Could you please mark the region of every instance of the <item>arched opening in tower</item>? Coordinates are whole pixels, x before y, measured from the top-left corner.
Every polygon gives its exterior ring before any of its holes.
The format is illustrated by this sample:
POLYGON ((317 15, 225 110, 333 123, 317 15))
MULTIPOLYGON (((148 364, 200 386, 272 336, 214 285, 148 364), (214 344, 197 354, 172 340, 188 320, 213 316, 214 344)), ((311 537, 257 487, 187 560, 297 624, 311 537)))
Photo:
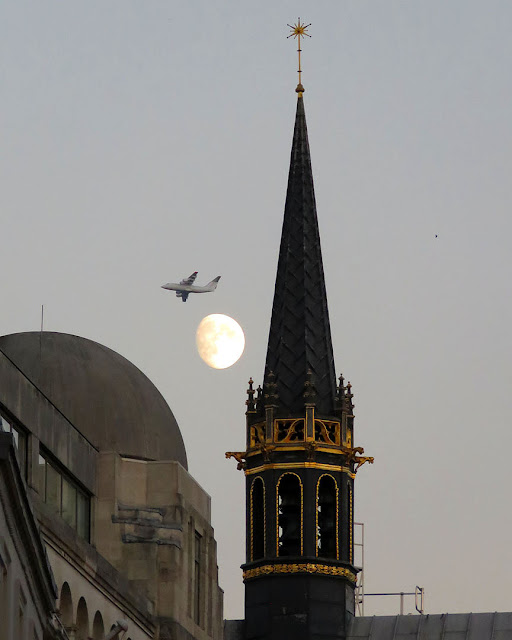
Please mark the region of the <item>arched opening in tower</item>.
POLYGON ((338 489, 335 481, 333 477, 329 475, 324 475, 318 480, 317 491, 317 556, 325 558, 337 559, 337 511, 338 489))
POLYGON ((298 556, 302 555, 302 487, 300 479, 296 474, 286 473, 280 479, 278 487, 278 556, 298 556))

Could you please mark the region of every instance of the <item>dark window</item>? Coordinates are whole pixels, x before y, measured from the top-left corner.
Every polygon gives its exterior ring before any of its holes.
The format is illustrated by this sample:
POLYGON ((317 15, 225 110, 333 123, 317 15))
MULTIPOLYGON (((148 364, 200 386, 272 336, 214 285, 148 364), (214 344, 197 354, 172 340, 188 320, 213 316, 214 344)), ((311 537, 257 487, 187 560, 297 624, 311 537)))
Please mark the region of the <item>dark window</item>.
POLYGON ((74 529, 76 530, 79 536, 88 541, 90 537, 90 496, 79 486, 77 482, 63 471, 51 460, 45 452, 40 452, 38 460, 38 486, 41 499, 47 504, 74 529))
POLYGON ((77 488, 66 478, 62 476, 62 511, 61 513, 62 517, 69 525, 75 529, 77 528, 77 488))
POLYGON ((325 475, 320 478, 317 489, 317 555, 320 557, 337 559, 337 490, 336 483, 333 477, 325 475))
POLYGON ((302 555, 302 487, 299 479, 297 475, 286 473, 281 478, 278 487, 278 526, 279 530, 278 551, 278 556, 298 556, 302 555))
POLYGON ((90 497, 82 491, 77 491, 77 532, 80 537, 88 541, 90 538, 90 497))
POLYGON ((257 560, 263 558, 265 553, 265 524, 264 511, 265 507, 264 502, 264 484, 262 478, 256 478, 253 482, 251 488, 251 560, 257 560))
POLYGON ((45 500, 46 490, 46 460, 40 453, 38 457, 37 478, 37 485, 40 496, 43 501, 45 500))
POLYGON ((19 463, 20 469, 25 480, 27 476, 27 442, 28 440, 26 432, 12 421, 0 415, 0 431, 3 431, 7 433, 12 433, 13 436, 19 463))
POLYGON ((54 509, 57 513, 61 513, 61 493, 62 477, 61 475, 54 466, 47 462, 46 465, 46 489, 45 502, 54 509))
POLYGON ((194 620, 199 626, 200 622, 200 613, 201 591, 200 587, 201 577, 201 557, 202 537, 196 530, 194 541, 194 620))

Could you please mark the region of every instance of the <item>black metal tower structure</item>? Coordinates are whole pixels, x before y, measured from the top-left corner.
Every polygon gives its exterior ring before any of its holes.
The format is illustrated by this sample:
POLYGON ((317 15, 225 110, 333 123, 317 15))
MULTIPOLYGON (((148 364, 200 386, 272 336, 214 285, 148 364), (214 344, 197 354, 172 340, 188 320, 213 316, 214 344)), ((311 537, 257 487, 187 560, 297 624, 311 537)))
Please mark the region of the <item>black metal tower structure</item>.
POLYGON ((357 572, 353 554, 353 509, 355 472, 365 462, 374 460, 363 456, 363 448, 354 447, 354 419, 351 386, 344 384, 343 376, 336 380, 303 96, 303 86, 299 84, 296 116, 284 217, 263 386, 255 389, 250 379, 246 406, 247 438, 246 451, 225 454, 236 457, 246 476, 246 563, 242 566, 245 585, 245 640, 339 640, 345 637, 348 623, 354 612, 354 592, 357 572))

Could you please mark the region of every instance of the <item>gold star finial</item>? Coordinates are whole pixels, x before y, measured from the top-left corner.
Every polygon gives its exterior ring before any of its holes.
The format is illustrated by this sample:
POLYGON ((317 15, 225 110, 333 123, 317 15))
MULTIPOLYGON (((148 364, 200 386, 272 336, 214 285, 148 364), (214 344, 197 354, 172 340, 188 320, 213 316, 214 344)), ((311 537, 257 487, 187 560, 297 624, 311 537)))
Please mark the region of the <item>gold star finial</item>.
POLYGON ((299 17, 297 23, 294 25, 287 25, 293 31, 286 37, 288 38, 292 37, 297 38, 298 42, 298 77, 299 81, 297 86, 296 91, 301 98, 303 93, 304 88, 301 82, 301 75, 302 71, 301 66, 301 37, 307 36, 308 37, 312 37, 306 32, 311 23, 307 24, 301 22, 299 17))

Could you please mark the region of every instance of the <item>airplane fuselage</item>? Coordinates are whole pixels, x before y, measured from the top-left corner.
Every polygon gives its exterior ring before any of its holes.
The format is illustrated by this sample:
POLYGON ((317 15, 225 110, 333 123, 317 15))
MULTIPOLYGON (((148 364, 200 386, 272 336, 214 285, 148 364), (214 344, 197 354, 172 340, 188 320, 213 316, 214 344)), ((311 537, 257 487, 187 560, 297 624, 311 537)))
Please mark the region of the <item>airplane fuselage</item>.
POLYGON ((204 286, 184 285, 176 283, 169 283, 161 287, 168 290, 190 292, 197 293, 212 292, 214 289, 214 287, 208 286, 204 286))
POLYGON ((194 272, 190 277, 178 283, 167 283, 161 287, 168 290, 176 291, 176 296, 181 298, 183 302, 186 302, 190 293, 200 293, 213 292, 216 288, 221 276, 218 276, 204 286, 196 286, 193 284, 198 272, 194 272))

